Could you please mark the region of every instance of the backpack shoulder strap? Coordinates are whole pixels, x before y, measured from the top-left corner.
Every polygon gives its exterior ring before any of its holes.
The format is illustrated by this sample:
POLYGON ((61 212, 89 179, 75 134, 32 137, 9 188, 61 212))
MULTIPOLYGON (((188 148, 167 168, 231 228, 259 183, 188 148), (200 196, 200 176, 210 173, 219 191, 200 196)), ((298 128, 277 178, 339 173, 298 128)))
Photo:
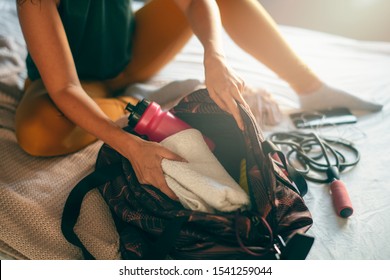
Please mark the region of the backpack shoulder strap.
POLYGON ((84 178, 73 188, 68 197, 65 204, 62 217, 61 226, 62 233, 69 242, 78 247, 82 250, 85 259, 95 259, 88 251, 74 232, 74 228, 77 222, 78 218, 80 214, 81 206, 84 198, 89 191, 120 175, 122 171, 121 163, 117 163, 102 167, 97 169, 90 174, 84 178))

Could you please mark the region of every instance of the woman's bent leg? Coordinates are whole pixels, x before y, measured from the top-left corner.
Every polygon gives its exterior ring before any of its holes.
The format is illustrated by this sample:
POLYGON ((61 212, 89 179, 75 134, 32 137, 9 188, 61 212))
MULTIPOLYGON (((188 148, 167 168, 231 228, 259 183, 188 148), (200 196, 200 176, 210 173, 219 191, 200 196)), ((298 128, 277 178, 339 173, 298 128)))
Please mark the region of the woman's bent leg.
POLYGON ((243 49, 272 70, 280 77, 286 81, 295 91, 298 94, 301 108, 307 110, 319 110, 331 107, 347 107, 351 109, 371 111, 378 111, 382 109, 382 105, 369 102, 347 92, 330 86, 326 84, 316 76, 306 64, 301 60, 284 39, 279 31, 277 26, 273 20, 264 9, 257 0, 217 0, 221 13, 223 25, 226 30, 233 40, 243 49))
POLYGON ((107 82, 111 89, 116 90, 121 89, 132 83, 147 80, 155 74, 167 64, 184 46, 193 34, 187 21, 185 16, 182 12, 172 0, 152 0, 135 13, 136 27, 135 34, 133 40, 133 48, 132 59, 124 71, 117 77, 107 82))
MULTIPOLYGON (((29 85, 17 109, 16 116, 16 136, 19 144, 23 150, 32 155, 37 156, 54 156, 68 154, 79 150, 96 141, 96 138, 79 127, 66 118, 58 109, 53 102, 47 92, 41 80, 36 80, 29 85)), ((121 100, 114 98, 107 98, 108 94, 101 83, 86 83, 83 87, 91 96, 100 107, 112 120, 116 120, 125 114, 124 108, 127 102, 136 102, 132 98, 128 98, 121 100)))
POLYGON ((294 52, 283 38, 274 21, 257 0, 244 0, 240 1, 232 0, 216 0, 220 9, 223 25, 228 34, 239 46, 273 71, 280 77, 290 84, 293 89, 298 92, 308 92, 317 88, 321 85, 320 80, 294 52))

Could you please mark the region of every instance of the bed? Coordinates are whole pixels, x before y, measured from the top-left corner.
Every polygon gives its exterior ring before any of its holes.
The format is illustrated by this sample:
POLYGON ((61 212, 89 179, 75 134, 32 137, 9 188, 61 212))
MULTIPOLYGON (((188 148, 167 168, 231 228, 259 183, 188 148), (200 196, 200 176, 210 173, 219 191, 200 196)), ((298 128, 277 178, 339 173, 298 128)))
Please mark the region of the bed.
MULTIPOLYGON (((280 25, 281 30, 298 54, 326 81, 361 97, 384 105, 383 111, 375 114, 360 114, 356 124, 328 128, 326 132, 352 140, 361 153, 361 160, 357 166, 341 176, 347 186, 355 211, 348 219, 339 218, 333 209, 329 189, 324 185, 309 183, 309 192, 304 198, 312 214, 314 223, 308 234, 315 237, 315 242, 308 256, 312 260, 323 260, 390 259, 390 246, 387 238, 390 231, 390 180, 388 169, 390 161, 387 155, 390 150, 390 43, 359 41, 333 35, 280 25)), ((82 259, 81 252, 65 240, 60 231, 60 220, 65 199, 74 185, 82 178, 92 171, 101 142, 97 142, 72 155, 50 158, 30 157, 17 146, 14 130, 15 110, 22 95, 21 90, 26 73, 24 64, 25 46, 16 18, 15 0, 2 0, 0 4, 0 214, 0 259, 82 259)), ((279 104, 283 114, 283 121, 277 126, 262 126, 265 133, 295 129, 287 114, 299 109, 296 96, 286 83, 277 78, 274 74, 236 47, 225 34, 226 53, 232 66, 250 86, 266 88, 279 104)), ((116 259, 120 257, 118 251, 118 237, 108 209, 97 191, 92 191, 85 200, 76 231, 89 250, 99 259, 116 259)), ((200 44, 194 36, 176 58, 150 81, 128 88, 132 92, 142 89, 156 89, 173 81, 188 85, 188 80, 203 81, 202 54, 200 44)))

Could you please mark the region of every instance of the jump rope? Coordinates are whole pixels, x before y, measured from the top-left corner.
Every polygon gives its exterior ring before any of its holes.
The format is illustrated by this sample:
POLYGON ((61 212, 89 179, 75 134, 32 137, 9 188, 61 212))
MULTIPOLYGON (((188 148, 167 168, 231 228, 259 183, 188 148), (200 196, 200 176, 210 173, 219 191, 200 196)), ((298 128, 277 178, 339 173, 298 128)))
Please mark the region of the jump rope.
MULTIPOLYGON (((333 203, 337 214, 341 217, 346 218, 352 215, 353 209, 351 201, 348 194, 346 186, 340 179, 340 173, 355 166, 360 161, 360 153, 351 141, 346 140, 340 137, 331 137, 321 136, 318 132, 312 131, 307 132, 297 131, 292 131, 288 132, 276 132, 271 134, 268 139, 279 147, 284 151, 288 163, 292 166, 308 180, 317 183, 329 185, 333 203)), ((315 127, 317 131, 321 125, 315 127)))

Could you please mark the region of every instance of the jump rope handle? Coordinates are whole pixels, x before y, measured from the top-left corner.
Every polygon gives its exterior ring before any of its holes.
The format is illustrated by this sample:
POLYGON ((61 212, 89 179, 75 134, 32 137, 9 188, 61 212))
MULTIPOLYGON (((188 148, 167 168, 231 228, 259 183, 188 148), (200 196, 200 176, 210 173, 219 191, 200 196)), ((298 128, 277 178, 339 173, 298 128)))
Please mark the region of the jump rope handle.
POLYGON ((345 184, 340 180, 336 179, 330 183, 331 196, 332 196, 333 203, 337 213, 340 217, 346 218, 352 215, 353 211, 353 209, 352 204, 347 191, 345 184))
POLYGON ((348 194, 347 189, 345 185, 339 178, 339 171, 334 165, 327 170, 327 174, 330 185, 330 189, 333 202, 336 211, 339 216, 343 218, 347 218, 352 215, 353 209, 351 201, 348 194))

